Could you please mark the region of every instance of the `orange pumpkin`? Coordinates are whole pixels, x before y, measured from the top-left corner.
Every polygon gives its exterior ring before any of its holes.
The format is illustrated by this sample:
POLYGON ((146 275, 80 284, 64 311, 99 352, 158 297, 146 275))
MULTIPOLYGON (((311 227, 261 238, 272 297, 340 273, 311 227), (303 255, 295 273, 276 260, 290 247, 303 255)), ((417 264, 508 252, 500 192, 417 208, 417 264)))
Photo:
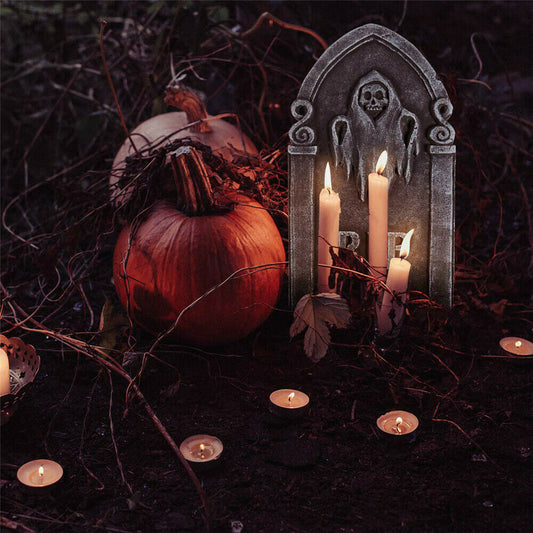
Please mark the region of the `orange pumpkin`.
POLYGON ((178 162, 181 169, 195 167, 193 186, 189 187, 185 180, 177 182, 179 198, 183 199, 181 211, 168 200, 159 201, 134 232, 131 226, 125 227, 120 234, 114 253, 114 281, 119 298, 135 322, 152 333, 158 333, 171 327, 180 313, 194 301, 204 295, 199 301, 183 314, 170 337, 180 341, 203 346, 223 344, 244 338, 266 320, 277 301, 285 268, 285 252, 280 234, 271 216, 259 203, 243 195, 234 192, 226 194, 225 199, 235 203, 235 208, 222 212, 213 212, 213 195, 200 156, 193 147, 181 149, 182 154, 174 160, 175 169, 178 162))
MULTIPOLYGON (((221 119, 214 119, 208 114, 204 105, 195 92, 183 85, 179 84, 167 89, 166 103, 184 111, 171 112, 158 115, 147 120, 135 128, 130 135, 136 147, 139 152, 150 146, 160 147, 178 139, 189 137, 210 147, 214 153, 231 161, 235 153, 244 152, 253 155, 258 153, 256 148, 250 139, 236 127, 228 122, 221 119)), ((109 180, 111 191, 111 199, 119 206, 130 197, 132 188, 118 189, 117 185, 123 173, 126 158, 136 152, 127 138, 115 156, 109 180)))

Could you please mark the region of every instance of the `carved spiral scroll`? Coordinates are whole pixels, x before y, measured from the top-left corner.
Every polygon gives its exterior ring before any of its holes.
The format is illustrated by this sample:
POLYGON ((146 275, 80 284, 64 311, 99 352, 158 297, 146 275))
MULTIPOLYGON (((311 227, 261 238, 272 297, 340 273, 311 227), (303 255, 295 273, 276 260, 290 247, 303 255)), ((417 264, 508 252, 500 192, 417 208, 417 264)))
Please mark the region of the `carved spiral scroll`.
POLYGON ((455 132, 453 127, 447 122, 453 111, 453 107, 448 98, 443 97, 434 101, 431 107, 432 114, 438 124, 430 129, 428 136, 429 140, 435 144, 442 145, 453 144, 455 137, 455 132))
POLYGON ((305 126, 306 122, 310 119, 313 113, 313 106, 308 100, 298 99, 291 104, 291 110, 292 116, 298 121, 290 128, 289 137, 293 144, 306 145, 310 145, 314 143, 315 137, 315 131, 309 126, 305 126))

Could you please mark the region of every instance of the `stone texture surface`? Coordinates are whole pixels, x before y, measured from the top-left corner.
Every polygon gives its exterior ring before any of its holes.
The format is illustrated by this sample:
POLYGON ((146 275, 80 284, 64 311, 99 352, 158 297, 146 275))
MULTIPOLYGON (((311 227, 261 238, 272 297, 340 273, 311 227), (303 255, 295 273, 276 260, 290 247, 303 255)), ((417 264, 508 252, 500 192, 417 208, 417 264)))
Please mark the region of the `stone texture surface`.
POLYGON ((448 122, 452 107, 445 90, 429 63, 413 45, 389 29, 369 23, 346 34, 327 49, 308 74, 291 109, 296 122, 290 130, 289 163, 290 183, 290 259, 291 303, 293 307, 303 294, 313 292, 316 276, 316 256, 318 196, 322 188, 326 162, 332 163, 332 186, 341 198, 340 230, 345 240, 346 232, 356 232, 349 242, 359 242, 357 252, 366 257, 368 221, 367 175, 373 171, 381 151, 388 150, 389 158, 384 174, 389 178, 389 257, 394 256, 399 239, 395 238, 414 228, 410 258, 412 264, 410 288, 427 293, 440 304, 451 305, 453 293, 454 251, 454 202, 455 160, 454 131, 448 122))

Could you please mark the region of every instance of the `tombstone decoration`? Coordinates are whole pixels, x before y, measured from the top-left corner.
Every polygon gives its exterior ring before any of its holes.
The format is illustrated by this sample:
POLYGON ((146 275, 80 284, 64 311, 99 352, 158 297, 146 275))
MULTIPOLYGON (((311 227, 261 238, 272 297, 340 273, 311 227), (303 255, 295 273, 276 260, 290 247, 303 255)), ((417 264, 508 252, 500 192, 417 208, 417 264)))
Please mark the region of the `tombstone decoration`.
POLYGON ((341 198, 339 243, 368 258, 368 175, 374 171, 380 153, 386 149, 389 157, 384 174, 389 180, 388 257, 394 257, 406 232, 415 228, 409 259, 412 264, 409 288, 427 293, 434 300, 449 307, 452 303, 454 267, 454 227, 455 131, 448 121, 453 108, 445 90, 429 63, 411 43, 391 30, 369 23, 346 34, 327 49, 307 75, 290 110, 296 121, 289 133, 290 218, 289 222, 290 296, 293 307, 304 294, 314 292, 317 274, 318 195, 323 186, 325 163, 331 164, 333 188, 341 198))

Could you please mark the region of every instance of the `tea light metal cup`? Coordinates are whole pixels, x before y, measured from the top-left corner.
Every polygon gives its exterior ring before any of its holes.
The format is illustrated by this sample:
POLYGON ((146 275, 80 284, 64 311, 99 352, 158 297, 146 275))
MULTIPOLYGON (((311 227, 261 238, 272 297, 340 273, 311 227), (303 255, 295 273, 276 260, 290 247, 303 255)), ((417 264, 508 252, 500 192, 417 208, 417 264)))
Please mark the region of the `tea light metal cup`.
POLYGON ((378 418, 376 422, 377 426, 390 442, 405 443, 413 443, 416 439, 416 432, 419 425, 419 420, 415 415, 407 411, 395 410, 386 413, 378 418))
POLYGON ((0 425, 2 425, 10 419, 39 371, 40 363, 40 358, 32 345, 26 345, 19 337, 8 338, 4 335, 0 335, 0 349, 4 351, 7 356, 8 366, 0 371, 9 373, 9 393, 5 394, 0 397, 0 406, 1 410, 0 425))
POLYGON ((310 401, 310 399, 308 395, 300 391, 292 389, 280 389, 271 393, 269 399, 270 401, 269 408, 272 413, 280 417, 288 419, 296 419, 302 416, 306 411, 310 401))
POLYGON ((520 356, 529 356, 533 355, 533 343, 525 339, 518 337, 506 337, 501 339, 499 343, 502 350, 505 355, 520 356))
POLYGON ((198 434, 186 438, 180 445, 180 451, 186 459, 193 467, 202 469, 211 468, 219 462, 223 449, 223 445, 220 439, 214 436, 206 434, 198 434))
POLYGON ((23 484, 28 487, 40 489, 53 485, 59 481, 63 475, 63 469, 61 465, 56 462, 46 459, 37 459, 24 464, 17 470, 17 479, 23 484))

